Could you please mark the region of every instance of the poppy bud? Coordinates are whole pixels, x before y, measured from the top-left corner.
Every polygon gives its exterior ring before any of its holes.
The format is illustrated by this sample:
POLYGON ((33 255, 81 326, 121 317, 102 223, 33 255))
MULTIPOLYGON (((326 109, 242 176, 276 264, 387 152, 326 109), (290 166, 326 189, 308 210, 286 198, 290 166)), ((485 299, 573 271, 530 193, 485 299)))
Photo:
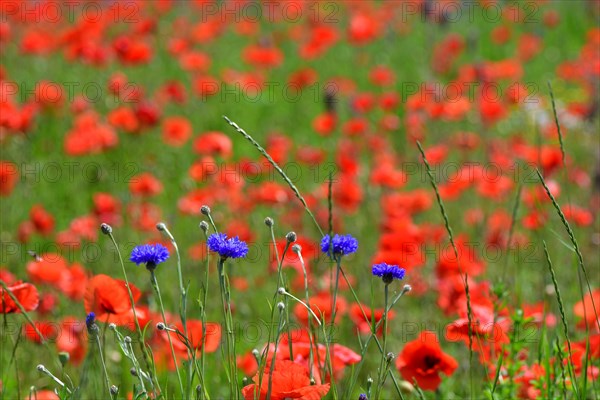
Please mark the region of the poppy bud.
POLYGON ((112 227, 109 225, 105 223, 102 223, 101 226, 101 232, 106 235, 108 235, 112 233, 112 227))
POLYGON ((296 241, 297 237, 296 233, 292 231, 293 232, 289 232, 286 236, 286 240, 290 243, 292 243, 296 241))
POLYGON ((70 354, 67 352, 61 352, 57 355, 59 356, 59 360, 60 362, 63 367, 66 365, 70 358, 70 354))
POLYGON ((199 226, 205 233, 207 232, 209 227, 207 222, 205 221, 201 221, 199 225, 199 226))
POLYGON ((273 220, 271 217, 266 217, 264 221, 265 225, 268 227, 272 227, 274 225, 274 221, 273 220))
POLYGON ((202 214, 207 216, 210 215, 211 211, 210 207, 206 205, 203 205, 200 210, 202 214))

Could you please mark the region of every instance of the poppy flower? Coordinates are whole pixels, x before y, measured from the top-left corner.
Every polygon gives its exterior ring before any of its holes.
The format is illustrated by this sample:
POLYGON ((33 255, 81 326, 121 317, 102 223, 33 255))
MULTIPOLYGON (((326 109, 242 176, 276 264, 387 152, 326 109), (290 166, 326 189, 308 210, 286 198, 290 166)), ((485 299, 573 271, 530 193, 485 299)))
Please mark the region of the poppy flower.
POLYGON ((323 398, 329 392, 330 384, 318 385, 311 385, 309 372, 306 367, 292 361, 286 360, 276 360, 272 374, 270 371, 271 367, 267 366, 260 382, 258 373, 253 378, 254 383, 246 386, 242 390, 242 394, 246 400, 254 400, 256 391, 260 400, 266 399, 269 392, 269 386, 271 386, 270 399, 275 400, 295 399, 316 400, 323 398))
POLYGON ((154 196, 162 192, 163 187, 161 182, 153 175, 150 173, 142 173, 132 178, 129 184, 129 189, 133 195, 144 196, 148 197, 150 196, 154 196))
POLYGON ((49 235, 54 229, 54 218, 49 212, 44 209, 42 205, 36 204, 31 208, 30 213, 30 219, 34 226, 37 232, 45 236, 49 235))
POLYGON ((163 142, 175 147, 179 147, 185 144, 192 134, 192 125, 186 118, 174 116, 166 118, 163 122, 162 133, 163 142))
MULTIPOLYGON (((133 313, 129 296, 125 282, 100 273, 89 280, 84 297, 84 306, 86 313, 94 312, 98 320, 102 322, 113 323, 121 326, 126 325, 131 325, 133 322, 133 313)), ((138 300, 142 293, 135 286, 130 283, 129 286, 133 296, 134 302, 138 300)))
POLYGON ((194 152, 200 155, 219 155, 226 158, 232 153, 232 142, 230 138, 222 132, 216 131, 209 132, 206 132, 194 140, 193 146, 194 152))
MULTIPOLYGON (((310 308, 320 319, 322 318, 326 321, 330 321, 333 313, 333 297, 327 290, 314 296, 310 297, 310 308)), ((308 323, 308 311, 304 305, 298 303, 294 308, 294 316, 306 326, 308 323)), ((339 295, 336 300, 336 322, 340 317, 340 316, 346 312, 347 306, 346 300, 339 295)))
POLYGON ((600 310, 600 289, 596 289, 591 292, 593 293, 586 292, 584 299, 576 303, 573 308, 575 314, 580 320, 577 326, 583 330, 587 324, 592 329, 600 331, 599 325, 600 323, 600 317, 594 315, 594 309, 593 305, 595 305, 597 311, 600 310))
POLYGON ((23 330, 26 338, 31 341, 39 344, 42 343, 42 339, 35 330, 37 329, 42 335, 45 340, 53 341, 61 334, 59 324, 52 322, 40 321, 34 322, 35 328, 29 324, 25 325, 23 330))
POLYGON ((48 253, 37 257, 27 264, 26 268, 29 278, 34 282, 48 284, 58 288, 60 288, 66 280, 68 273, 68 267, 67 263, 60 255, 52 253, 48 253))
POLYGON ((448 376, 452 375, 459 365, 456 360, 448 354, 444 353, 439 345, 438 338, 434 332, 422 331, 417 339, 406 344, 397 359, 396 366, 404 379, 410 382, 416 381, 420 388, 424 390, 436 390, 441 383, 440 372, 448 376))
POLYGON ((12 191, 18 180, 19 176, 17 167, 14 163, 6 161, 0 161, 0 196, 6 196, 10 195, 12 191))
POLYGON ((60 324, 60 333, 56 338, 55 343, 58 351, 69 353, 69 362, 75 365, 80 364, 83 360, 87 351, 88 340, 85 329, 85 322, 70 316, 63 319, 60 324))
MULTIPOLYGON (((25 311, 33 311, 38 307, 39 301, 39 295, 35 286, 29 283, 23 283, 18 281, 7 287, 8 289, 16 298, 23 307, 25 311)), ((1 310, 0 310, 2 314, 19 313, 22 311, 12 299, 9 294, 5 292, 3 288, 0 288, 1 310)))
MULTIPOLYGON (((186 324, 187 328, 187 338, 193 349, 197 350, 201 350, 204 341, 204 351, 208 353, 215 352, 219 347, 221 340, 221 324, 206 322, 206 339, 203 340, 203 326, 201 321, 195 320, 188 320, 186 324)), ((175 350, 182 354, 187 352, 187 348, 184 342, 180 339, 178 335, 171 334, 172 343, 175 350)), ((174 325, 174 327, 183 333, 184 332, 183 325, 179 322, 174 325)), ((162 331, 162 337, 168 344, 168 339, 166 331, 162 331)))
MULTIPOLYGON (((369 307, 363 305, 361 311, 361 304, 353 303, 348 314, 358 330, 362 334, 367 334, 371 333, 372 323, 374 320, 375 327, 383 317, 384 309, 375 309, 373 310, 369 307)), ((394 311, 390 310, 387 315, 388 321, 392 320, 396 315, 394 311)), ((383 331, 383 324, 380 324, 376 334, 381 335, 383 331)))

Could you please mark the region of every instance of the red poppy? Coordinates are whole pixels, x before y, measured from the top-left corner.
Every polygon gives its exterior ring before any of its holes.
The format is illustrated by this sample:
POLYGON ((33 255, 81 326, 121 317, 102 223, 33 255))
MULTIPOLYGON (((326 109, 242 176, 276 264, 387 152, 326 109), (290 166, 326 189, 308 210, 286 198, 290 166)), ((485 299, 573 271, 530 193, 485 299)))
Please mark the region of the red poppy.
POLYGON ((587 323, 590 329, 600 331, 599 325, 600 323, 600 317, 594 314, 594 304, 597 312, 600 312, 600 289, 596 289, 591 292, 593 293, 586 292, 583 300, 581 300, 574 305, 574 313, 580 320, 577 326, 582 329, 584 329, 587 323))
MULTIPOLYGON (((350 309, 349 315, 352 320, 361 334, 370 334, 373 321, 375 327, 383 317, 384 309, 375 309, 373 310, 369 307, 363 305, 361 311, 361 304, 353 303, 350 309)), ((389 321, 395 317, 395 311, 390 310, 387 316, 389 321)), ((382 334, 383 330, 383 323, 381 323, 377 332, 377 334, 382 334)))
POLYGON ((60 255, 52 253, 48 253, 38 257, 27 264, 26 268, 29 278, 34 282, 48 284, 58 288, 62 287, 68 274, 68 268, 67 263, 60 255))
POLYGON ((255 66, 260 67, 270 68, 278 66, 283 62, 283 53, 278 49, 273 47, 259 46, 253 46, 246 47, 243 52, 243 57, 244 61, 250 64, 255 66))
POLYGON ((54 341, 62 333, 58 324, 53 322, 38 321, 34 323, 36 329, 32 325, 30 324, 25 325, 23 330, 26 338, 38 344, 42 342, 42 338, 38 334, 36 330, 40 332, 45 340, 54 341))
POLYGON ((194 140, 193 148, 196 153, 202 155, 219 155, 226 158, 232 153, 232 142, 230 138, 222 132, 216 131, 209 132, 206 132, 194 140))
POLYGON ((330 384, 318 385, 311 385, 309 372, 305 367, 297 363, 287 360, 276 360, 274 366, 273 373, 270 372, 270 365, 266 366, 261 382, 258 374, 253 377, 254 383, 246 386, 242 389, 242 394, 246 400, 255 400, 255 392, 257 392, 260 400, 266 399, 269 392, 269 385, 271 388, 270 399, 275 400, 295 399, 316 400, 323 398, 328 392, 330 388, 330 384))
POLYGON ((142 173, 132 178, 129 184, 129 189, 133 195, 144 196, 154 196, 162 192, 163 187, 161 182, 153 175, 150 173, 142 173))
POLYGON ((335 128, 337 121, 337 117, 334 113, 328 112, 319 115, 314 119, 312 125, 314 130, 319 134, 323 136, 329 135, 335 128))
MULTIPOLYGON (((310 297, 310 307, 314 313, 320 320, 323 319, 328 322, 331 320, 333 308, 333 296, 328 291, 324 291, 314 296, 310 297)), ((304 325, 308 325, 308 311, 304 305, 297 303, 294 309, 294 314, 298 320, 300 320, 304 325)), ((336 321, 346 312, 347 306, 346 300, 342 297, 338 295, 336 301, 336 321)))
MULTIPOLYGON (((133 321, 133 313, 128 292, 124 281, 112 278, 107 275, 100 274, 93 277, 88 283, 85 294, 84 301, 84 306, 87 313, 94 312, 98 321, 109 323, 113 322, 118 325, 131 325, 133 321)), ((133 296, 134 302, 138 300, 141 295, 140 291, 130 283, 130 288, 133 296)))
POLYGON ((457 361, 449 355, 443 352, 439 345, 437 336, 434 332, 422 331, 417 339, 406 344, 396 361, 396 365, 402 376, 406 380, 410 382, 416 381, 420 388, 426 390, 436 390, 441 383, 440 372, 448 376, 452 375, 458 366, 457 361))
MULTIPOLYGON (((187 338, 194 349, 199 351, 205 341, 204 351, 208 353, 214 352, 218 349, 221 339, 221 325, 217 323, 206 323, 206 338, 204 342, 203 337, 203 326, 201 321, 195 320, 188 320, 186 325, 187 327, 187 338)), ((174 349, 180 353, 187 353, 187 348, 184 342, 178 337, 180 336, 171 333, 170 335, 174 349)), ((183 333, 183 326, 179 321, 174 327, 183 333)), ((168 343, 167 333, 162 330, 162 338, 168 343)))
POLYGON ((56 346, 58 351, 69 353, 69 362, 75 365, 80 364, 83 360, 86 353, 88 342, 86 334, 86 325, 84 320, 73 318, 75 317, 65 317, 60 324, 60 333, 56 339, 56 346))
MULTIPOLYGON (((8 285, 8 290, 12 293, 23 307, 25 311, 33 311, 38 307, 39 301, 39 295, 35 286, 29 283, 23 283, 18 281, 9 286, 8 285)), ((3 288, 0 288, 1 312, 2 314, 15 313, 19 313, 22 311, 12 299, 9 294, 5 292, 3 288)))
POLYGON ((6 161, 0 161, 0 196, 6 196, 10 195, 13 189, 19 178, 19 172, 16 165, 14 163, 6 161))
POLYGON ((31 208, 30 213, 30 219, 33 224, 35 228, 40 234, 44 235, 48 235, 53 232, 54 226, 54 217, 41 206, 42 205, 37 204, 31 208))
POLYGON ((166 118, 163 122, 162 133, 163 142, 175 147, 179 147, 185 144, 192 134, 192 125, 186 118, 174 116, 166 118))

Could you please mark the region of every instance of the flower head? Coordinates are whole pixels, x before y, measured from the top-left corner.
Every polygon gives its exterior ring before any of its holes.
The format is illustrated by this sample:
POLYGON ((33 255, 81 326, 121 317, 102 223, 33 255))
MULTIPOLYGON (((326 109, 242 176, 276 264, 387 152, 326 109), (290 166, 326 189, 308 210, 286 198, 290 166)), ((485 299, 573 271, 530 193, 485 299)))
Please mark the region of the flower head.
POLYGON ((340 235, 336 234, 332 239, 328 234, 324 236, 321 242, 321 248, 322 252, 328 254, 330 251, 330 243, 332 247, 331 252, 335 255, 347 255, 356 252, 358 245, 358 241, 351 235, 340 235))
POLYGON ((95 319, 96 321, 96 316, 94 312, 89 312, 86 317, 86 319, 85 321, 88 332, 93 332, 97 328, 96 326, 95 319))
POLYGON ((396 361, 396 366, 404 379, 410 382, 415 379, 420 388, 424 390, 436 390, 441 382, 440 373, 450 376, 457 369, 458 365, 457 361, 449 355, 443 352, 439 345, 437 336, 433 332, 423 331, 418 338, 413 341, 406 344, 396 361))
POLYGON ((153 244, 151 245, 148 244, 135 247, 131 253, 130 260, 138 265, 145 262, 147 269, 152 270, 159 264, 165 261, 169 258, 169 253, 166 247, 160 244, 153 244))
POLYGON ((246 243, 240 240, 237 236, 229 239, 225 233, 215 233, 210 235, 207 241, 208 248, 212 251, 218 253, 223 259, 230 258, 241 258, 246 256, 248 252, 248 247, 246 243))
POLYGON ((396 265, 389 265, 386 263, 380 263, 372 266, 372 273, 374 276, 378 276, 382 278, 382 281, 386 284, 392 283, 394 279, 402 280, 405 275, 405 269, 400 267, 396 265))

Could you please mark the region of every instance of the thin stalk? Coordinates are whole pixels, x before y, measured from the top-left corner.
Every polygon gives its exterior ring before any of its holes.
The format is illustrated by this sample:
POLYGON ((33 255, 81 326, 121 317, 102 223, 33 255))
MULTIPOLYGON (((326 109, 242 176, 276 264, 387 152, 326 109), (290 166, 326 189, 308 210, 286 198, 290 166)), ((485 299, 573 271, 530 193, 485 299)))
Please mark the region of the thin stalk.
MULTIPOLYGON (((161 295, 159 286, 153 269, 150 270, 151 283, 154 290, 158 299, 162 319, 165 327, 168 327, 165 314, 164 307, 161 295)), ((169 332, 167 332, 167 335, 170 347, 171 353, 175 366, 180 388, 181 393, 184 394, 184 388, 183 383, 180 372, 171 337, 169 332)))
POLYGON ((228 123, 231 126, 254 146, 269 162, 282 177, 294 193, 296 197, 300 200, 305 210, 311 218, 319 231, 322 237, 324 233, 313 214, 310 210, 305 200, 291 180, 279 166, 259 143, 255 140, 236 123, 230 120, 227 116, 222 116, 228 123))
POLYGON ((572 230, 561 209, 545 182, 539 170, 535 169, 540 181, 558 214, 563 224, 574 247, 578 260, 579 265, 584 275, 595 318, 598 329, 600 330, 600 321, 594 300, 586 268, 584 264, 583 257, 580 248, 572 230))
POLYGON ((283 312, 285 307, 281 307, 280 310, 278 329, 277 334, 275 340, 275 345, 273 355, 271 362, 268 383, 268 389, 267 391, 266 400, 271 400, 272 384, 272 379, 275 366, 277 351, 282 330, 285 323, 283 312))
POLYGON ((158 390, 161 393, 160 384, 156 375, 152 373, 153 364, 152 359, 148 354, 143 333, 137 315, 134 298, 132 293, 124 264, 123 258, 118 245, 111 231, 106 231, 113 244, 118 255, 125 283, 129 298, 132 311, 133 311, 134 321, 138 335, 140 339, 140 348, 149 373, 154 380, 154 385, 158 390))
POLYGON ((567 343, 568 352, 569 356, 568 365, 569 373, 573 383, 573 388, 577 397, 580 397, 577 384, 576 376, 573 369, 572 360, 572 353, 571 342, 569 337, 567 320, 565 314, 564 306, 550 257, 545 241, 543 241, 543 246, 546 259, 556 294, 564 333, 567 343))
POLYGON ((236 353, 235 346, 235 332, 234 332, 231 309, 230 294, 228 287, 227 278, 224 267, 225 258, 220 257, 217 265, 218 267, 219 280, 224 321, 226 326, 227 342, 227 354, 228 366, 230 373, 230 384, 231 396, 237 400, 239 397, 239 393, 237 379, 236 353))
POLYGON ((437 202, 444 221, 445 227, 449 237, 459 268, 459 273, 462 274, 465 291, 467 306, 469 348, 470 392, 470 396, 472 399, 474 390, 473 375, 473 343, 472 320, 472 313, 469 288, 468 280, 468 276, 462 269, 459 258, 458 250, 453 237, 453 232, 448 219, 444 204, 441 198, 429 164, 423 149, 419 141, 416 142, 426 168, 427 174, 435 193, 437 202))
MULTIPOLYGON (((175 250, 177 261, 177 267, 179 283, 180 295, 179 313, 181 322, 183 327, 184 335, 188 337, 187 320, 187 292, 184 286, 181 263, 181 258, 178 246, 174 237, 164 223, 159 223, 156 228, 166 235, 169 239, 175 250)), ((190 361, 195 356, 190 352, 188 350, 188 371, 185 398, 191 398, 192 374, 192 365, 190 361)))
POLYGON ((105 378, 105 382, 107 386, 107 390, 109 395, 111 398, 113 397, 111 393, 111 385, 107 370, 106 365, 104 358, 102 346, 101 344, 99 335, 96 332, 95 337, 96 345, 97 345, 100 356, 103 372, 105 378))
POLYGON ((374 398, 377 400, 379 397, 384 384, 386 375, 384 371, 384 367, 386 360, 387 355, 386 351, 387 347, 387 314, 389 290, 389 284, 386 283, 384 289, 384 313, 382 318, 383 322, 383 339, 382 352, 380 361, 380 365, 378 375, 378 382, 377 384, 374 398))

